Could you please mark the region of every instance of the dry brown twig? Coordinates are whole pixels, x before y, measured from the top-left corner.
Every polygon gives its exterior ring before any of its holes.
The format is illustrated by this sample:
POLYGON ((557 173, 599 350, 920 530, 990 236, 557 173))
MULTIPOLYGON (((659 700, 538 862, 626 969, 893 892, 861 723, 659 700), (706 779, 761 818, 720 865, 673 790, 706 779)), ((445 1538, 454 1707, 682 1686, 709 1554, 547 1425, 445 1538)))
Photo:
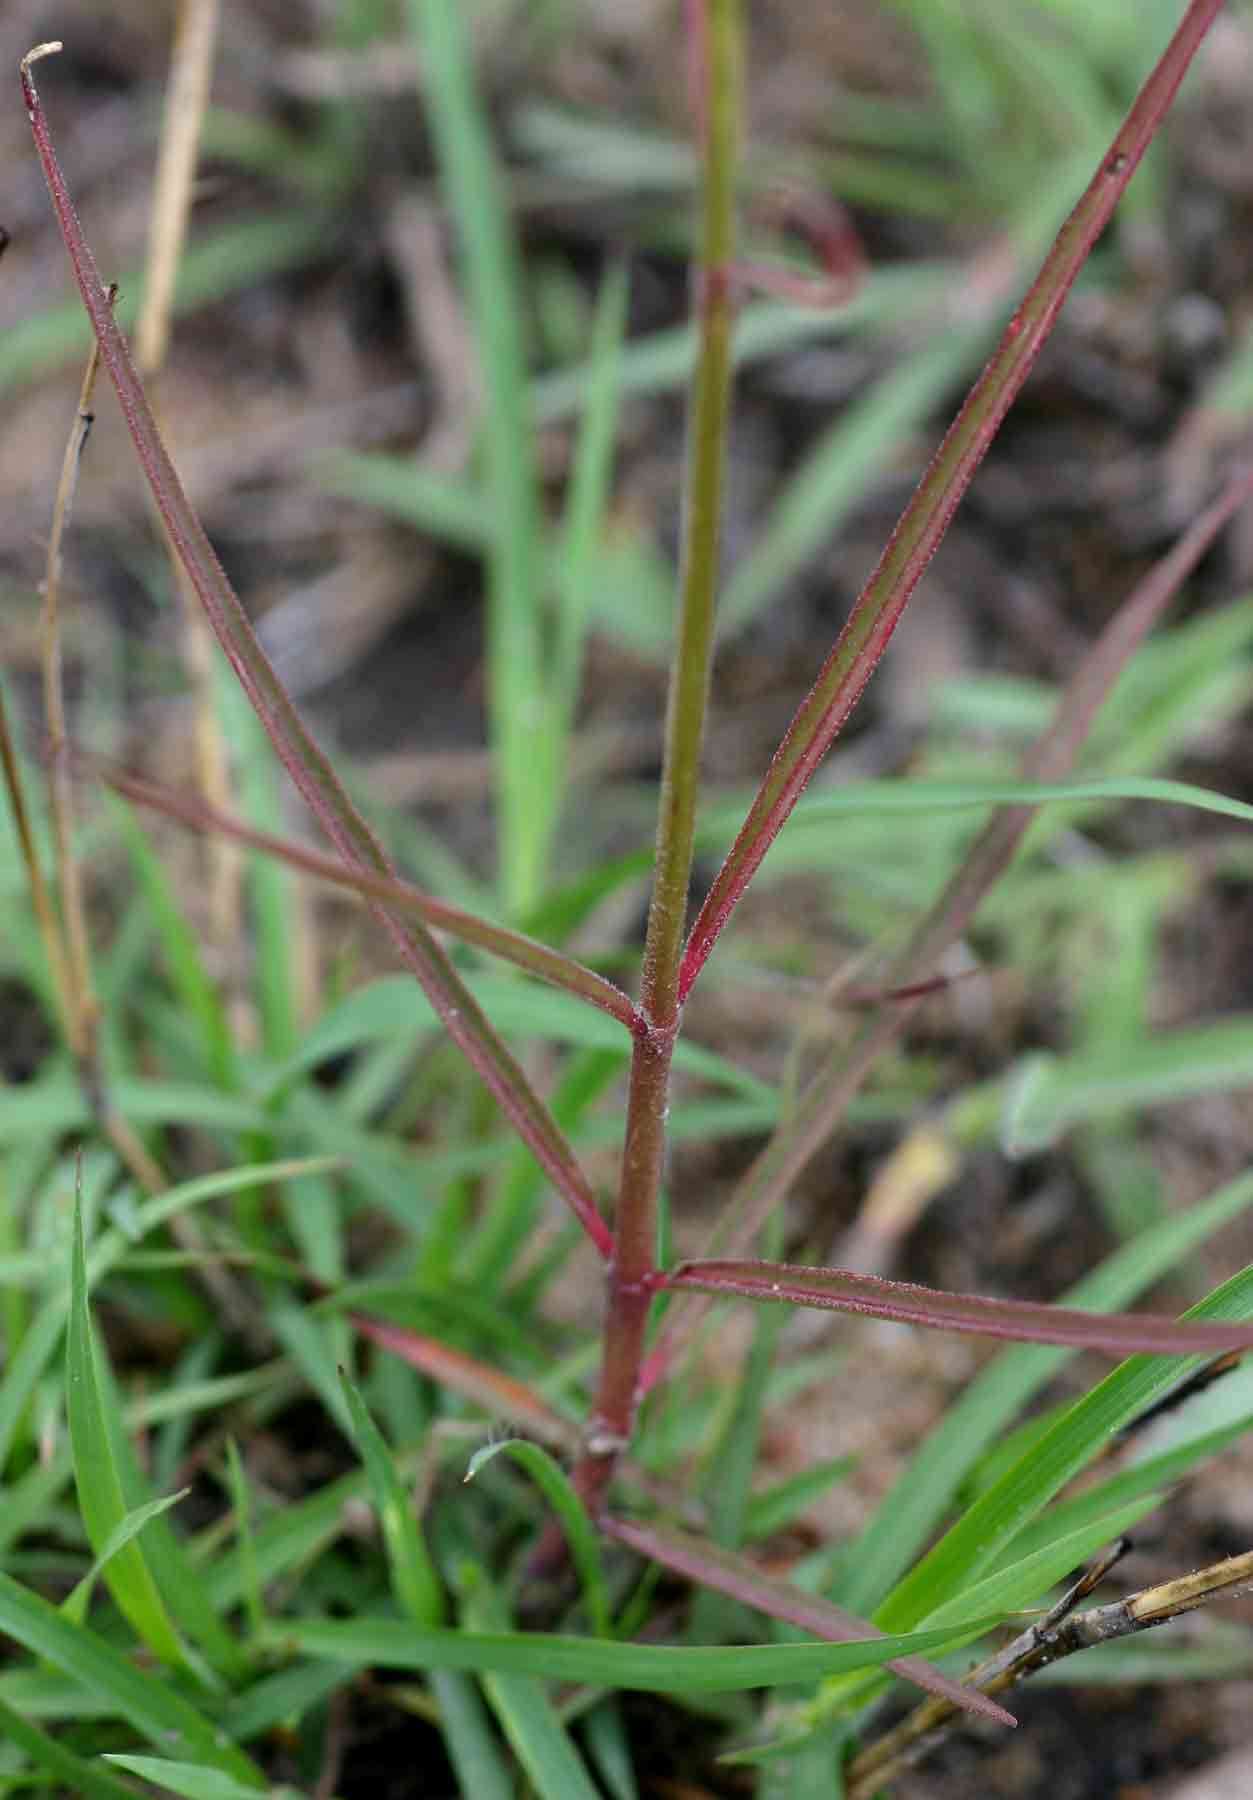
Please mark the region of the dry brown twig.
MULTIPOLYGON (((1075 1653, 1152 1629, 1217 1600, 1253 1590, 1253 1551, 1222 1560, 1190 1574, 1145 1588, 1124 1598, 1080 1612, 1075 1610, 1100 1584, 1131 1547, 1125 1538, 1092 1565, 1052 1608, 994 1656, 972 1670, 964 1683, 986 1694, 1003 1693, 1044 1668, 1075 1653)), ((854 1758, 845 1771, 846 1800, 867 1800, 918 1762, 943 1740, 960 1716, 950 1700, 931 1699, 917 1706, 901 1723, 854 1758)))

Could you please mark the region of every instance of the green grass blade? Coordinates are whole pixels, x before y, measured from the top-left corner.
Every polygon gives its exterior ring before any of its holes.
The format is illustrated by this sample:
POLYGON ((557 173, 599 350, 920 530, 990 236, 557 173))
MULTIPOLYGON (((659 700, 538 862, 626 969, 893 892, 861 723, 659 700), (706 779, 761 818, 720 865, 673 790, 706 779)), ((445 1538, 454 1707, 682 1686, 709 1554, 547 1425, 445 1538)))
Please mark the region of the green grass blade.
POLYGON ((91 1761, 86 1760, 50 1736, 0 1699, 0 1735, 5 1743, 22 1751, 36 1767, 44 1771, 60 1784, 60 1791, 78 1796, 82 1800, 135 1800, 134 1790, 91 1761))
POLYGON ((751 1541, 767 1538, 790 1525, 803 1510, 851 1472, 855 1466, 855 1457, 840 1456, 822 1461, 748 1497, 744 1527, 746 1539, 751 1541))
MULTIPOLYGON (((518 1674, 486 1669, 482 1675, 482 1689, 539 1800, 598 1800, 596 1788, 535 1673, 518 1674)), ((478 1567, 462 1569, 463 1584, 470 1589, 462 1613, 468 1627, 491 1631, 507 1627, 508 1619, 504 1604, 478 1567)))
POLYGON ((552 751, 557 770, 565 770, 569 734, 577 703, 595 567, 598 536, 603 527, 609 497, 618 406, 618 380, 628 292, 626 267, 618 264, 608 272, 598 306, 589 365, 589 389, 576 451, 562 534, 560 607, 554 659, 553 693, 556 740, 552 751))
POLYGON ((88 1602, 95 1583, 112 1557, 134 1538, 151 1519, 180 1502, 191 1490, 184 1489, 174 1494, 162 1497, 133 1509, 127 1513, 110 1535, 88 1573, 76 1585, 61 1607, 63 1614, 72 1621, 81 1624, 85 1619, 88 1602))
POLYGON ((248 1758, 234 1746, 222 1741, 216 1727, 182 1696, 174 1684, 137 1669, 116 1649, 90 1630, 64 1620, 55 1608, 0 1572, 0 1631, 76 1680, 92 1695, 107 1700, 118 1715, 162 1751, 180 1746, 242 1781, 262 1785, 260 1775, 248 1758))
POLYGON ((772 507, 768 522, 745 556, 738 558, 719 609, 719 630, 725 635, 751 622, 786 585, 803 563, 833 539, 840 525, 879 476, 884 466, 947 392, 976 361, 992 330, 983 323, 944 335, 921 351, 904 358, 832 426, 809 454, 772 507))
POLYGON ((235 1087, 235 1054, 232 1034, 218 988, 207 975, 196 936, 175 896, 171 882, 129 805, 110 795, 111 808, 129 852, 134 869, 156 925, 175 992, 188 1017, 197 1021, 207 1068, 216 1084, 229 1089, 235 1087))
MULTIPOLYGON (((885 1601, 874 1617, 882 1628, 892 1630, 919 1623, 960 1592, 1025 1529, 1059 1489, 1091 1459, 1109 1437, 1173 1387, 1203 1360, 1138 1356, 1127 1360, 1062 1416, 1025 1456, 976 1500, 959 1521, 885 1601)), ((1243 1320, 1253 1316, 1253 1269, 1243 1270, 1183 1315, 1186 1320, 1243 1320)))
POLYGON ((543 1447, 522 1439, 511 1439, 481 1447, 471 1458, 464 1479, 468 1484, 484 1466, 501 1454, 506 1454, 530 1475, 561 1522, 579 1578, 593 1631, 604 1638, 611 1635, 610 1607, 597 1534, 579 1496, 561 1466, 543 1447))
POLYGON ((160 1659, 173 1665, 183 1662, 183 1652, 140 1545, 131 1537, 114 1546, 113 1539, 125 1523, 128 1510, 111 1438, 122 1431, 121 1420, 110 1421, 104 1413, 109 1392, 99 1378, 97 1350, 88 1306, 86 1264, 80 1200, 76 1205, 71 1270, 71 1289, 66 1356, 66 1406, 76 1485, 82 1516, 94 1550, 104 1563, 103 1575, 118 1605, 141 1638, 160 1659), (114 1548, 104 1562, 107 1546, 114 1548))
MULTIPOLYGON (((940 1521, 963 1480, 1028 1401, 1042 1389, 1071 1352, 1024 1345, 1004 1352, 993 1359, 951 1408, 881 1504, 862 1535, 847 1548, 832 1595, 851 1610, 864 1613, 878 1603, 940 1521)), ((1221 1189, 1201 1205, 1148 1230, 1116 1252, 1064 1296, 1066 1303, 1106 1311, 1125 1306, 1231 1219, 1253 1204, 1253 1176, 1245 1176, 1221 1189)))
POLYGON ((1115 1056, 1107 1043, 1062 1058, 1043 1052, 1025 1059, 1010 1078, 1002 1130, 1015 1155, 1045 1148, 1075 1124, 1126 1108, 1150 1106, 1201 1094, 1239 1089, 1253 1079, 1253 1017, 1238 1016, 1200 1027, 1133 1038, 1119 1044, 1115 1056))
POLYGON ((675 1695, 727 1692, 801 1684, 838 1672, 870 1667, 944 1647, 958 1637, 983 1632, 998 1622, 995 1618, 969 1619, 957 1627, 891 1635, 852 1643, 811 1643, 702 1648, 611 1642, 589 1637, 468 1631, 420 1632, 394 1619, 361 1617, 354 1620, 291 1620, 270 1631, 274 1649, 327 1658, 351 1665, 421 1670, 452 1669, 477 1673, 493 1672, 675 1695))
POLYGON ((449 205, 461 238, 486 400, 485 445, 492 507, 501 524, 492 555, 488 643, 490 725, 501 808, 501 895, 514 916, 533 904, 543 887, 546 853, 555 816, 551 802, 558 772, 551 767, 539 610, 539 503, 527 394, 523 335, 524 289, 485 111, 476 93, 467 14, 445 0, 409 0, 409 24, 425 68, 424 95, 449 205))
MULTIPOLYGON (((220 1771, 197 1764, 134 1754, 113 1753, 105 1755, 104 1760, 188 1800, 255 1800, 257 1785, 243 1783, 220 1771)), ((266 1789, 272 1800, 283 1800, 283 1789, 266 1789)))
MULTIPOLYGON (((288 208, 282 212, 238 222, 188 249, 181 260, 175 301, 176 313, 184 313, 219 300, 327 253, 326 219, 311 209, 288 208)), ((91 329, 79 305, 68 302, 65 306, 47 307, 7 329, 0 340, 0 392, 31 384, 65 363, 82 359, 91 340, 91 329)), ((139 315, 145 283, 141 271, 124 271, 118 278, 117 319, 125 329, 139 315)))
POLYGON ((501 1752, 487 1712, 474 1681, 465 1674, 436 1670, 430 1672, 430 1685, 438 1701, 445 1746, 457 1776, 461 1793, 477 1800, 515 1800, 515 1783, 501 1752))
POLYGON ((366 1469, 382 1531, 396 1597, 415 1624, 424 1628, 439 1626, 445 1612, 441 1579, 428 1551, 411 1497, 401 1482, 390 1451, 355 1385, 341 1368, 340 1379, 350 1413, 353 1437, 366 1469))
POLYGON ((227 1456, 227 1480, 235 1523, 236 1551, 240 1591, 246 1615, 253 1637, 258 1637, 264 1628, 266 1617, 262 1584, 257 1573, 255 1546, 252 1527, 252 1511, 246 1473, 234 1437, 228 1437, 226 1446, 227 1456))

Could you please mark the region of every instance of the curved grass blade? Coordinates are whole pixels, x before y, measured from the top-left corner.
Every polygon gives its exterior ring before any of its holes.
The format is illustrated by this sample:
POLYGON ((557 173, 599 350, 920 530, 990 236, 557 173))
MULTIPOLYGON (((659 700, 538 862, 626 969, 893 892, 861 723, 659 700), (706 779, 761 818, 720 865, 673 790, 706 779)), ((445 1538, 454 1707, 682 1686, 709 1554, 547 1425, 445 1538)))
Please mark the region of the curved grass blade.
POLYGON ((832 1268, 749 1261, 710 1260, 683 1263, 653 1279, 656 1287, 868 1315, 933 1328, 1014 1341, 1056 1345, 1123 1356, 1136 1353, 1185 1356, 1253 1347, 1253 1325, 1192 1323, 1149 1314, 1108 1317, 1058 1306, 946 1292, 832 1268))
MULTIPOLYGON (((356 808, 294 707, 255 635, 246 614, 186 496, 159 433, 125 341, 113 318, 104 286, 74 210, 26 58, 21 67, 22 89, 36 146, 80 291, 145 475, 170 538, 228 660, 293 781, 345 862, 389 878, 394 874, 374 834, 356 808)), ((408 929, 380 902, 369 903, 405 965, 425 989, 443 1024, 547 1172, 605 1258, 612 1253, 612 1236, 573 1152, 514 1059, 497 1036, 425 925, 413 920, 408 929)))
POLYGON ((790 724, 742 827, 687 938, 680 977, 680 999, 685 999, 736 904, 864 689, 924 571, 945 536, 954 513, 1053 328, 1066 297, 1159 126, 1192 59, 1221 8, 1222 0, 1192 0, 1176 33, 1144 85, 1090 183, 1061 230, 1039 273, 935 456, 812 689, 790 724))
MULTIPOLYGON (((539 1800, 598 1800, 598 1792, 536 1673, 517 1674, 492 1668, 480 1674, 484 1693, 539 1800)), ((463 1563, 461 1578, 466 1594, 462 1613, 468 1629, 489 1632, 508 1629, 509 1620, 503 1601, 480 1566, 463 1563)))
POLYGON ((172 1683, 135 1668, 118 1650, 87 1628, 64 1620, 56 1609, 0 1571, 0 1630, 34 1655, 47 1660, 80 1683, 92 1696, 107 1699, 118 1715, 163 1752, 182 1747, 242 1782, 264 1787, 260 1773, 244 1753, 222 1739, 215 1725, 185 1699, 172 1683))
MULTIPOLYGON (((767 1575, 749 1560, 672 1529, 641 1525, 609 1516, 601 1522, 606 1534, 669 1568, 760 1611, 834 1643, 877 1643, 878 1627, 786 1581, 767 1575)), ((940 1694, 961 1708, 1012 1726, 1016 1719, 997 1704, 957 1684, 917 1656, 886 1659, 894 1673, 933 1694, 940 1694)))
POLYGON ((88 1304, 86 1269, 80 1196, 75 1209, 66 1364, 66 1408, 79 1504, 87 1533, 101 1563, 104 1578, 120 1610, 151 1650, 165 1663, 182 1664, 184 1653, 141 1547, 124 1529, 129 1511, 113 1449, 111 1427, 104 1413, 106 1389, 99 1379, 96 1348, 88 1304))
POLYGON ((444 1616, 444 1600, 439 1576, 426 1546, 412 1500, 400 1480, 390 1451, 355 1385, 341 1368, 339 1375, 350 1414, 353 1434, 368 1475, 383 1534, 394 1591, 410 1618, 420 1627, 437 1627, 444 1616))
POLYGON ((828 1674, 870 1667, 937 1649, 994 1627, 1000 1616, 970 1620, 941 1630, 912 1633, 853 1643, 814 1643, 694 1649, 538 1633, 417 1632, 407 1623, 387 1618, 290 1621, 273 1632, 273 1647, 360 1667, 517 1673, 543 1679, 676 1695, 741 1691, 806 1683, 828 1674))
POLYGON ((580 1579, 592 1629, 600 1637, 610 1637, 612 1629, 609 1600, 596 1532, 584 1506, 564 1470, 546 1450, 521 1438, 481 1447, 470 1459, 464 1479, 469 1483, 486 1464, 505 1453, 532 1477, 563 1526, 574 1565, 580 1579))
POLYGON ((160 1497, 129 1511, 110 1534, 88 1573, 81 1579, 63 1603, 61 1609, 66 1617, 77 1623, 83 1622, 94 1585, 114 1555, 139 1534, 150 1520, 181 1502, 192 1490, 185 1488, 173 1494, 160 1497))
MULTIPOLYGON (((164 1758, 122 1753, 106 1753, 103 1760, 187 1800, 254 1800, 258 1790, 254 1785, 242 1783, 220 1771, 197 1764, 164 1758)), ((284 1795, 293 1791, 274 1788, 266 1790, 270 1800, 284 1800, 284 1795)))

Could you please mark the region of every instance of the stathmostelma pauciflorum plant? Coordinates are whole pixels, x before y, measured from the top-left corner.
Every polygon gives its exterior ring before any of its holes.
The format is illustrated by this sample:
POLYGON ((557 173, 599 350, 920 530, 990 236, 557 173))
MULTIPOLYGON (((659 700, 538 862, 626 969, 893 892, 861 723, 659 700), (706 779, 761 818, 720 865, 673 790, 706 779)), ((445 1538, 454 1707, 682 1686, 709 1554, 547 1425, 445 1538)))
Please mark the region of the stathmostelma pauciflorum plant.
MULTIPOLYGON (((754 292, 800 307, 856 305, 864 271, 842 220, 794 197, 775 211, 819 249, 816 271, 742 256, 736 215, 762 178, 740 166, 743 0, 690 0, 685 16, 701 192, 680 572, 656 837, 638 997, 560 947, 642 859, 563 887, 550 882, 593 587, 605 574, 603 523, 624 354, 625 278, 610 273, 596 318, 566 519, 551 533, 541 514, 510 224, 473 78, 466 17, 450 0, 412 0, 426 116, 461 248, 484 384, 483 485, 490 523, 458 514, 455 530, 482 534, 489 567, 487 688, 500 843, 499 915, 441 900, 403 880, 281 683, 179 482, 145 394, 161 363, 214 29, 212 6, 188 6, 165 141, 147 311, 133 360, 70 200, 32 69, 56 44, 31 50, 20 74, 35 145, 95 339, 58 497, 44 590, 47 825, 4 727, 6 782, 32 906, 21 965, 62 1033, 49 1073, 12 1096, 0 1450, 7 1486, 0 1628, 28 1654, 0 1675, 6 1780, 88 1794, 133 1794, 132 1775, 182 1795, 244 1795, 284 1778, 352 1793, 352 1755, 328 1748, 364 1695, 423 1723, 389 1791, 574 1796, 641 1792, 626 1691, 665 1696, 766 1795, 872 1794, 965 1714, 1011 1725, 997 1694, 1075 1650, 1126 1639, 1253 1579, 1253 1552, 1097 1607, 1089 1598, 1117 1558, 1105 1555, 1047 1612, 1049 1593, 1159 1503, 1165 1486, 1245 1430, 1244 1416, 1069 1485, 1211 1360, 1253 1346, 1253 1268, 1236 1273, 1179 1320, 1118 1311, 1253 1201, 1253 1177, 1145 1222, 1058 1307, 933 1290, 866 1273, 888 1204, 909 1186, 899 1160, 863 1211, 856 1269, 780 1258, 788 1198, 930 994, 1048 802, 1167 801, 1249 822, 1253 808, 1208 790, 1130 772, 1075 778, 1114 685, 1145 673, 1144 641, 1253 486, 1238 470, 1081 653, 1012 778, 808 786, 849 716, 1222 5, 1193 0, 1014 309, 736 826, 703 820, 696 804, 716 622, 736 331, 762 330, 754 292), (248 744, 254 723, 200 652, 201 788, 178 791, 71 743, 60 689, 59 556, 86 436, 98 358, 117 395, 189 608, 198 608, 330 852, 286 840, 262 773, 232 812, 222 733, 248 744), (796 808, 838 856, 866 856, 862 817, 987 818, 973 838, 949 835, 934 898, 882 954, 846 1034, 790 1098, 682 1037, 684 1007, 763 860, 796 808), (794 1309, 836 1310, 1011 1341, 958 1398, 859 1532, 789 1562, 759 1553, 846 1469, 829 1461, 767 1486, 755 1480, 767 1412, 801 1390, 774 1352, 794 1309), (407 973, 346 993, 303 1030, 290 993, 292 869, 358 896, 407 973), (674 1077, 685 1067, 771 1134, 740 1178, 705 1254, 677 1259, 669 1248, 688 1196, 665 1182, 679 1115, 674 1077), (243 1034, 133 807, 183 820, 203 838, 227 927, 242 932, 236 852, 250 850, 260 1041, 243 1034), (68 787, 74 769, 112 790, 143 906, 141 936, 93 978, 68 787), (235 1443, 304 1401, 316 1403, 356 1462, 282 1506, 235 1443), (142 1310, 163 1305, 192 1337, 165 1388, 122 1399, 88 1304, 91 1291, 142 1310), (544 1311, 562 1268, 585 1239, 603 1266, 603 1330, 594 1356, 544 1311), (696 1355, 715 1305, 760 1303, 734 1380, 710 1384, 696 1355), (1072 1351, 1128 1358, 1080 1399, 1010 1429, 1072 1351), (580 1149, 627 1062, 616 1192, 599 1194, 580 1149), (50 1515, 77 1579, 59 1607, 14 1548, 50 1515), (125 975, 153 936, 165 968, 138 1059, 125 975), (457 1115, 457 1140, 416 1151, 405 1087, 457 1115), (547 1098, 511 1043, 537 1035, 571 1046, 547 1098), (54 1261, 37 1238, 35 1194, 78 1194, 54 1261), (482 1084, 472 1095, 429 1053, 413 1088, 414 1049, 444 1033, 482 1084), (182 1468, 212 1488, 198 1534, 175 1511, 182 1468), (720 868, 689 918, 696 847, 729 840, 720 868), (547 1182, 573 1220, 532 1257, 547 1182), (212 1147, 213 1172, 185 1179, 175 1126, 212 1147), (928 1691, 891 1729, 879 1713, 893 1682, 928 1691), (474 1449, 484 1413, 518 1433, 474 1449), (513 965, 508 977, 485 973, 463 946, 513 965), (200 1414, 228 1424, 190 1444, 200 1414), (1003 1632, 972 1673, 969 1647, 1003 1632)), ((929 1155, 928 1193, 999 1110, 1023 1149, 1097 1113, 1247 1075, 1247 1033, 1230 1026, 1135 1053, 1030 1061, 1006 1092, 972 1091, 906 1136, 901 1155, 929 1155)), ((1008 252, 968 270, 957 334, 991 341, 1017 268, 1008 252)), ((345 459, 326 478, 379 500, 395 468, 345 459)), ((1212 676, 1223 645, 1182 636, 1172 653, 1212 676)), ((732 570, 731 609, 752 610, 762 574, 732 570)), ((1248 1666, 1241 1637, 1223 1667, 1248 1666)))

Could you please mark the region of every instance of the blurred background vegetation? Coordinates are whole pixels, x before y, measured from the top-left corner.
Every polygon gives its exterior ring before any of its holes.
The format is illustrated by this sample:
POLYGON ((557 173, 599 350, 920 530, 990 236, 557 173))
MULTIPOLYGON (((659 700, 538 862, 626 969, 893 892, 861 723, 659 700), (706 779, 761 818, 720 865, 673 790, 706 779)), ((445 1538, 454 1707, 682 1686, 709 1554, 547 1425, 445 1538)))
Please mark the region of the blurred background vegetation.
MULTIPOLYGON (((679 0, 472 0, 476 74, 519 254, 498 299, 521 334, 544 606, 578 610, 568 673, 578 701, 540 869, 519 875, 499 849, 501 767, 483 626, 485 586, 507 532, 488 479, 503 371, 475 341, 458 247, 473 222, 439 182, 408 11, 392 0, 225 1, 195 206, 159 409, 193 498, 285 681, 349 771, 402 868, 445 897, 530 926, 630 981, 643 923, 674 583, 694 172, 679 0), (567 593, 581 422, 606 379, 604 291, 626 275, 615 457, 567 593)), ((939 888, 982 819, 977 809, 861 805, 857 785, 882 779, 1007 780, 1079 652, 1248 443, 1253 404, 1253 13, 1227 9, 825 775, 782 839, 690 1009, 692 1052, 674 1117, 673 1242, 693 1246, 817 1050, 848 1025, 851 999, 939 888)), ((870 259, 867 283, 841 312, 746 305, 730 462, 725 594, 708 745, 704 881, 969 379, 1178 17, 1178 0, 836 0, 822 6, 752 4, 745 226, 754 251, 805 260, 771 228, 771 195, 824 193, 847 206, 870 259)), ((1114 801, 1049 809, 924 1010, 794 1198, 784 1243, 943 1286, 1053 1298, 1127 1236, 1197 1201, 1244 1167, 1253 1135, 1253 845, 1246 828, 1178 809, 1114 801)), ((242 1201, 218 1241, 298 1258, 325 1281, 418 1274, 406 1319, 518 1368, 568 1399, 587 1378, 600 1283, 505 1136, 393 984, 351 909, 250 863, 242 934, 214 942, 200 844, 165 825, 123 826, 89 787, 80 812, 116 1096, 180 1177, 270 1154, 348 1153, 353 1169, 292 1183, 272 1220, 242 1201), (473 1306, 475 1283, 513 1295, 519 1323, 473 1306)), ((66 663, 75 740, 177 784, 194 779, 192 718, 178 606, 120 419, 102 395, 66 552, 66 663)), ((38 735, 39 587, 53 491, 88 337, 13 81, 0 129, 7 254, 0 268, 0 582, 4 679, 33 751, 38 735)), ((141 1384, 233 1380, 231 1426, 265 1503, 317 1495, 352 1462, 335 1361, 348 1355, 342 1321, 276 1302, 267 1314, 272 1380, 254 1407, 237 1330, 180 1274, 135 1265, 107 1290, 111 1353, 141 1384)), ((9 0, 0 23, 4 68, 53 30, 66 44, 41 87, 98 261, 136 317, 174 9, 145 0, 9 0)), ((789 1328, 791 1372, 763 1443, 776 1482, 819 1459, 856 1459, 790 1526, 806 1548, 855 1529, 984 1355, 968 1344, 845 1325, 789 1328)), ((1083 770, 1113 777, 1171 774, 1253 801, 1253 519, 1238 520, 1103 713, 1083 770)), ((1237 1699, 1189 1689, 1030 1697, 1019 1742, 918 1782, 916 1794, 1140 1792, 1243 1735, 1237 1699)), ((18 861, 7 856, 0 968, 7 1250, 63 1245, 70 1131, 84 1114, 54 1035, 18 861)), ((500 978, 491 996, 607 1186, 620 1122, 622 1054, 568 1011, 500 978)), ((644 1457, 700 1487, 744 1339, 730 1330, 657 1418, 644 1457)), ((1175 1504, 1146 1549, 1144 1578, 1245 1545, 1250 1517, 1233 1459, 1175 1504)), ((357 1697, 338 1794, 380 1794, 419 1720, 371 1695, 357 1697)), ((241 810, 292 835, 306 832, 241 706, 221 698, 241 810)), ((57 1581, 82 1564, 83 1536, 59 1502, 2 1535, 7 1568, 57 1581)), ((207 1530, 230 1483, 191 1401, 153 1450, 169 1478, 195 1453, 207 1530)), ((374 1372, 371 1398, 399 1442, 444 1408, 414 1376, 374 1372)), ((4 1449, 24 1479, 59 1411, 41 1370, 4 1449)), ((1253 1253, 1247 1223, 1207 1244, 1160 1311, 1253 1253)), ((655 1779, 718 1782, 682 1720, 657 1738, 655 1779)), ((316 1563, 323 1600, 352 1589, 355 1551, 345 1540, 316 1563)), ((29 1287, 8 1297, 10 1351, 31 1329, 29 1287)), ((311 1726, 287 1773, 299 1780, 325 1744, 311 1726)), ((92 1206, 116 1175, 103 1154, 85 1172, 92 1206)), ((1207 1422, 1247 1411, 1246 1383, 1207 1422)))

